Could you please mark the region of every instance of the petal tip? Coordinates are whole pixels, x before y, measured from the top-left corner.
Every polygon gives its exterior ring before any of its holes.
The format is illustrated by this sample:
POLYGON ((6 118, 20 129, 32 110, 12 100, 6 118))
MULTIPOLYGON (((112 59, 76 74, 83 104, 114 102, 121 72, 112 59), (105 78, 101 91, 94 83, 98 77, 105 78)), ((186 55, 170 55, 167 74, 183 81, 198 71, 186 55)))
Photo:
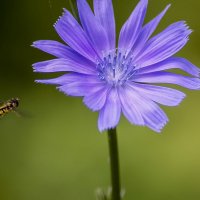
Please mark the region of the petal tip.
POLYGON ((167 119, 166 121, 161 124, 160 125, 158 128, 154 129, 155 132, 159 134, 162 134, 162 132, 164 128, 168 122, 170 120, 167 119))
POLYGON ((38 83, 45 83, 43 81, 45 80, 36 80, 33 82, 38 83))
POLYGON ((162 13, 166 13, 171 6, 171 4, 168 4, 162 12, 162 13))
POLYGON ((35 41, 29 46, 36 48, 38 48, 39 43, 40 45, 41 40, 37 40, 39 41, 35 41))

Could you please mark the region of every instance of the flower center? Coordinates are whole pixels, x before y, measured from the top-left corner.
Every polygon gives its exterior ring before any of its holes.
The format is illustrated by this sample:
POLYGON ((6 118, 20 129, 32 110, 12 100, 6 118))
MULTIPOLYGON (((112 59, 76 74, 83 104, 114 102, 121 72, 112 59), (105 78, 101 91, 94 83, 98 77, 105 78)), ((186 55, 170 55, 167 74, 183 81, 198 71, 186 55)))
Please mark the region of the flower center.
POLYGON ((105 81, 109 84, 116 87, 116 86, 120 86, 124 84, 127 80, 131 79, 136 72, 136 67, 133 63, 133 59, 131 56, 127 56, 126 53, 118 49, 117 49, 110 51, 104 55, 103 60, 97 61, 97 69, 99 78, 103 81, 105 81))

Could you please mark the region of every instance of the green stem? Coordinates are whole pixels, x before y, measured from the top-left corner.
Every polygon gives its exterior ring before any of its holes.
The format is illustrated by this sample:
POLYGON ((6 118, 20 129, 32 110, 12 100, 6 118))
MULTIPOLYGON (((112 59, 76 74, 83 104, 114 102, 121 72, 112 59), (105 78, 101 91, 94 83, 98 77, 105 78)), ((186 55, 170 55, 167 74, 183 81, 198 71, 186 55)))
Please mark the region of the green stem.
POLYGON ((109 129, 108 132, 109 150, 110 158, 111 179, 112 185, 112 200, 119 200, 121 199, 120 194, 120 182, 119 165, 118 150, 117 137, 116 128, 112 129, 109 129))

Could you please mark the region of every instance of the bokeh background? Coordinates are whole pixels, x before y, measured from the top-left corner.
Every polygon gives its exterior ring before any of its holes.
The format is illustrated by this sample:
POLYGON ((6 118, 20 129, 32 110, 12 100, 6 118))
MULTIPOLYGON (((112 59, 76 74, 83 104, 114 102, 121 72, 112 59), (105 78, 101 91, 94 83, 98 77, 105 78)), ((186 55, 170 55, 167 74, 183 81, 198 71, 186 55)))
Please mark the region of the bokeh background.
MULTIPOLYGON (((0 119, 0 200, 95 200, 94 191, 99 187, 108 188, 110 179, 108 159, 107 134, 98 134, 97 125, 97 113, 93 113, 84 106, 80 98, 67 97, 56 90, 54 86, 40 85, 33 82, 37 78, 47 78, 51 75, 43 74, 36 74, 32 72, 31 63, 48 59, 52 57, 29 46, 34 40, 45 39, 60 40, 53 28, 53 24, 61 14, 63 6, 70 9, 68 0, 36 0, 32 1, 28 0, 8 1, 2 0, 0 7, 1 30, 0 61, 0 98, 3 102, 13 97, 19 97, 21 101, 19 110, 30 115, 18 118, 13 112, 0 119)), ((171 120, 160 135, 146 128, 132 126, 122 117, 118 130, 119 142, 122 186, 127 191, 124 200, 200 200, 200 192, 200 92, 186 90, 181 88, 188 96, 179 107, 163 108, 171 120)), ((196 0, 185 1, 179 0, 149 0, 149 6, 146 21, 158 14, 169 2, 173 4, 159 26, 158 31, 177 20, 186 20, 194 31, 191 36, 189 42, 179 55, 185 57, 200 67, 200 1, 196 0)), ((118 31, 136 4, 137 0, 113 0, 118 31)))

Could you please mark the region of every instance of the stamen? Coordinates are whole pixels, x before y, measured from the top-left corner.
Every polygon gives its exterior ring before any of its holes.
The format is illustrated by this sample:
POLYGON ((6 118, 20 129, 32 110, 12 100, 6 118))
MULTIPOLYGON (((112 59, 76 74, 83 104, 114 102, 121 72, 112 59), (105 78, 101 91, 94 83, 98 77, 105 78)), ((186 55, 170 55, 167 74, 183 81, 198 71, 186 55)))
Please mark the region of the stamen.
POLYGON ((101 61, 98 60, 97 63, 97 69, 100 80, 105 81, 109 84, 116 87, 116 86, 120 86, 124 84, 127 81, 131 79, 132 79, 136 72, 136 67, 133 62, 133 58, 130 56, 127 57, 126 51, 125 53, 124 51, 117 49, 110 51, 106 53, 101 61))

